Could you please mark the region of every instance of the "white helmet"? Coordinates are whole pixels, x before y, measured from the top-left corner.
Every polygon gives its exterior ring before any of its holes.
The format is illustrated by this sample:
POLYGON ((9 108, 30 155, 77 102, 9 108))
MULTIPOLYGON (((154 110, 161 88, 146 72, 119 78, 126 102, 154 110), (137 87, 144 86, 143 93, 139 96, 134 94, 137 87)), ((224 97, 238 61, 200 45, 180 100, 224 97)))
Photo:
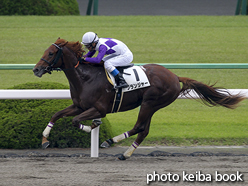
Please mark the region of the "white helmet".
POLYGON ((88 45, 91 44, 95 42, 98 42, 99 39, 96 33, 92 32, 88 32, 84 34, 82 38, 82 42, 80 42, 84 45, 88 45))

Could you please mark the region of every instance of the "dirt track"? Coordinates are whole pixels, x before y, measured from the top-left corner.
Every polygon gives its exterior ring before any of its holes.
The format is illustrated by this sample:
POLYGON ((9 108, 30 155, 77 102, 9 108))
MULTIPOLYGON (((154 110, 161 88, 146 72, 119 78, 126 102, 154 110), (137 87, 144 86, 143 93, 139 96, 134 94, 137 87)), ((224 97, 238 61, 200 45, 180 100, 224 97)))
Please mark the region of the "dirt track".
MULTIPOLYGON (((204 183, 195 181, 199 178, 200 173, 211 178, 211 182, 203 182, 207 185, 247 185, 248 175, 248 151, 246 147, 182 147, 167 147, 141 148, 129 159, 125 161, 120 161, 116 160, 116 156, 126 150, 126 147, 116 147, 108 149, 100 149, 100 158, 93 158, 89 157, 90 149, 48 149, 44 151, 40 149, 36 150, 8 150, 0 149, 0 185, 12 186, 21 185, 74 185, 95 186, 99 185, 114 186, 124 185, 133 186, 147 185, 147 178, 152 179, 154 172, 159 175, 161 179, 165 180, 165 175, 169 176, 169 173, 176 175, 181 179, 176 182, 162 181, 150 182, 150 185, 198 185, 204 183), (215 174, 216 170, 220 174, 232 175, 231 179, 238 178, 237 173, 244 182, 215 182, 215 174), (193 174, 197 177, 190 181, 189 174, 193 174), (183 171, 187 171, 185 174, 183 178, 183 171)), ((200 179, 203 179, 203 175, 201 175, 200 179)))
MULTIPOLYGON (((181 177, 179 182, 151 182, 150 185, 164 185, 169 183, 179 185, 189 185, 193 184, 199 185, 196 183, 185 180, 184 183, 182 175, 184 170, 187 173, 196 174, 196 171, 201 171, 202 174, 212 174, 212 182, 204 182, 209 185, 225 185, 234 184, 231 182, 222 182, 220 183, 215 181, 215 171, 217 171, 221 174, 234 174, 238 171, 243 174, 242 179, 245 180, 248 176, 247 166, 248 162, 248 156, 224 157, 219 157, 215 156, 213 157, 132 157, 131 159, 124 161, 117 161, 112 157, 91 158, 87 157, 79 158, 8 158, 0 159, 0 184, 8 186, 13 185, 82 185, 86 186, 106 185, 110 186, 127 185, 132 186, 147 185, 147 174, 153 174, 154 170, 158 174, 169 174, 167 173, 177 174, 181 177)), ((248 185, 244 182, 233 182, 237 185, 248 185)))

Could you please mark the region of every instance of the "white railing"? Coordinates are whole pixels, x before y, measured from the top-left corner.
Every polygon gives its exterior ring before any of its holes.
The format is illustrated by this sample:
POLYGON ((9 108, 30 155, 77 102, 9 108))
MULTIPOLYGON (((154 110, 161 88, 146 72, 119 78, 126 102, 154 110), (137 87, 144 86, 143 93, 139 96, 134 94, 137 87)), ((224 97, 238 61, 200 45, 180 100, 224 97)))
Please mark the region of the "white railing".
MULTIPOLYGON (((70 90, 64 89, 51 89, 53 90, 47 89, 40 90, 38 89, 27 89, 21 90, 13 89, 9 89, 7 90, 0 90, 0 99, 71 99, 70 92, 70 90)), ((91 131, 91 157, 99 157, 99 126, 91 131)), ((228 89, 227 91, 231 93, 232 94, 241 94, 247 98, 248 98, 248 89, 228 89)), ((192 97, 197 99, 198 97, 191 90, 190 94, 192 97)), ((178 99, 187 99, 186 97, 180 96, 179 95, 178 99)))
MULTIPOLYGON (((9 89, 7 90, 0 90, 0 99, 71 99, 70 92, 70 90, 64 89, 51 89, 53 90, 47 89, 40 90, 38 89, 27 89, 23 90, 15 89, 9 89)), ((91 131, 91 157, 99 157, 99 127, 97 127, 91 131)))
MULTIPOLYGON (((70 90, 68 89, 3 89, 5 90, 0 90, 0 99, 71 99, 70 92, 70 90)), ((228 89, 226 90, 232 94, 240 94, 248 98, 248 89, 228 89)), ((190 91, 189 93, 192 97, 197 99, 199 97, 192 92, 194 91, 190 91)), ((178 99, 187 99, 187 98, 183 96, 179 96, 178 99)))

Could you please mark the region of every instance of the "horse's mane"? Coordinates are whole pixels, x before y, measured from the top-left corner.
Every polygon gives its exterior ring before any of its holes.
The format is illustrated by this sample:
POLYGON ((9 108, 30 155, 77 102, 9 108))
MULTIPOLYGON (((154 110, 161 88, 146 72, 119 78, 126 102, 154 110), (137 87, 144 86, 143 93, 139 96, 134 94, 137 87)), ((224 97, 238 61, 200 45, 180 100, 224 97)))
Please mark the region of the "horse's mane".
POLYGON ((65 46, 65 45, 76 54, 77 59, 78 58, 82 57, 82 55, 85 51, 82 49, 82 45, 79 41, 75 42, 71 41, 70 42, 65 40, 66 39, 62 39, 58 38, 56 42, 54 43, 61 46, 65 46))

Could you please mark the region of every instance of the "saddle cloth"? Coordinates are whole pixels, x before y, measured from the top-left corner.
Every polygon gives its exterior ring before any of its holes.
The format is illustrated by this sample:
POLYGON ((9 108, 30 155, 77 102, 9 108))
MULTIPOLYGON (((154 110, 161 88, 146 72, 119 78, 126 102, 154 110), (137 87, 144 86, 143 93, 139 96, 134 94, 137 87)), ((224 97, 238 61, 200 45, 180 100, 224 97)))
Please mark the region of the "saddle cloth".
MULTIPOLYGON (((145 68, 141 66, 133 66, 128 68, 122 69, 120 70, 117 66, 117 68, 123 75, 123 77, 129 86, 130 87, 124 88, 122 88, 122 92, 127 92, 138 89, 151 86, 150 85, 150 83, 143 69, 145 68), (120 71, 124 70, 123 71, 123 72, 120 71)), ((106 70, 107 74, 107 77, 109 81, 112 85, 115 85, 115 80, 113 76, 108 72, 106 70)))

